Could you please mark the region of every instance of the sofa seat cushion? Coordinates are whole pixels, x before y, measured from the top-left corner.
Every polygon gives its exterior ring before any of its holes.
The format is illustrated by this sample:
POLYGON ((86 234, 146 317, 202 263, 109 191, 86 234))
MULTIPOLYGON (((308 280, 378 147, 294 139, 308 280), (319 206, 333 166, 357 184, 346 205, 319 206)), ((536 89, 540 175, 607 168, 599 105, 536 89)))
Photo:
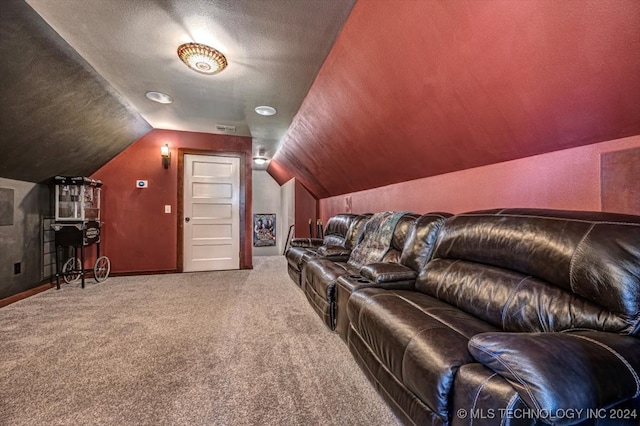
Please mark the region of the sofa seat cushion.
POLYGON ((286 252, 286 257, 289 267, 300 273, 304 266, 309 260, 321 257, 325 257, 335 262, 345 262, 349 259, 350 250, 344 248, 339 246, 321 246, 318 248, 292 247, 286 252))
POLYGON ((351 326, 351 333, 356 333, 385 368, 401 383, 412 392, 442 419, 449 419, 448 401, 457 369, 464 364, 475 362, 467 348, 470 338, 479 333, 492 331, 496 331, 496 328, 454 307, 422 293, 400 290, 387 290, 372 288, 366 288, 354 292, 349 299, 347 306, 347 312, 351 326))
POLYGON ((377 283, 381 283, 405 281, 414 281, 417 277, 417 272, 410 268, 399 263, 383 262, 379 262, 363 266, 360 271, 363 277, 377 283))
POLYGON ((310 260, 318 258, 319 256, 318 252, 317 252, 309 250, 307 252, 303 253, 300 259, 299 269, 302 273, 304 267, 310 260))
MULTIPOLYGON (((347 308, 348 300, 353 292, 363 288, 380 288, 392 290, 409 290, 413 291, 413 280, 387 281, 376 282, 366 278, 362 275, 349 274, 338 277, 336 281, 335 294, 335 330, 346 343, 347 339, 349 327, 349 322, 347 312, 347 308)), ((404 266, 396 264, 399 268, 404 266)))
POLYGON ((321 246, 318 250, 318 255, 324 257, 335 257, 333 256, 345 257, 345 261, 347 260, 350 254, 350 250, 342 246, 321 246))

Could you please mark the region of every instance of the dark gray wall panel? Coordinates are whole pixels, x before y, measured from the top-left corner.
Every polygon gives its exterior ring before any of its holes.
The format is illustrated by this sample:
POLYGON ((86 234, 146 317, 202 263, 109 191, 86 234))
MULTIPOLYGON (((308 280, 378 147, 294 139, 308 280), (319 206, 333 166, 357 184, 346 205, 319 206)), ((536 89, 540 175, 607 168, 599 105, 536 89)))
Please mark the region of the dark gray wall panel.
POLYGON ((151 129, 148 123, 135 111, 131 109, 123 98, 101 77, 55 32, 42 19, 35 11, 22 0, 1 0, 0 5, 0 67, 0 177, 33 182, 41 182, 55 175, 90 175, 151 129))
POLYGON ((10 188, 4 188, 0 187, 0 226, 8 226, 13 225, 14 207, 14 190, 10 188))
POLYGON ((45 185, 0 178, 0 187, 12 189, 14 193, 13 214, 13 225, 0 226, 0 299, 8 297, 39 285, 42 280, 43 251, 42 242, 42 219, 50 210, 49 186, 45 185), (18 274, 14 274, 13 265, 20 262, 22 271, 18 274))

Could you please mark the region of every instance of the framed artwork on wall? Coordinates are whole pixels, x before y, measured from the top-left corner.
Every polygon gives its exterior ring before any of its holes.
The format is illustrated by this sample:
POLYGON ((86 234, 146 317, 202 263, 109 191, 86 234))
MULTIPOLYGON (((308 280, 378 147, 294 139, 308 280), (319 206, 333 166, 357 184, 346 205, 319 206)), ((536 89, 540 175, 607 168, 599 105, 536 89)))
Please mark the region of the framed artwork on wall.
POLYGON ((276 246, 276 215, 271 213, 269 214, 253 214, 253 247, 261 247, 276 246))

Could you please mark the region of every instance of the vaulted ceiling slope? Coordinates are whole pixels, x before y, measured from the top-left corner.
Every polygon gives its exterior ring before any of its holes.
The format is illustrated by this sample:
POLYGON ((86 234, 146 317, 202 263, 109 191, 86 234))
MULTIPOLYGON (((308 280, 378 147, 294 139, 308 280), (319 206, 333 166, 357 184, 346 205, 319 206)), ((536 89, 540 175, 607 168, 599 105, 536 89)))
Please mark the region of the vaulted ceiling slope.
POLYGON ((292 121, 350 12, 356 0, 50 0, 25 0, 28 4, 127 100, 154 128, 209 133, 230 133, 236 136, 252 136, 254 153, 271 158, 292 121), (190 70, 178 59, 177 47, 188 42, 204 43, 218 49, 227 57, 228 67, 217 75, 204 75, 190 70), (143 95, 148 91, 159 91, 170 95, 174 102, 170 105, 161 105, 150 101, 143 95), (256 113, 254 107, 267 104, 277 109, 277 115, 264 117, 256 113))
POLYGON ((436 1, 402 1, 370 0, 358 1, 268 169, 281 184, 294 176, 321 198, 623 137, 640 133, 640 2, 633 0, 565 1, 559 2, 531 0, 479 1, 456 0, 436 1))
POLYGON ((56 33, 22 0, 2 0, 0 7, 0 59, 0 177, 40 183, 55 175, 90 175, 129 145, 150 130, 149 124, 135 111, 56 33))

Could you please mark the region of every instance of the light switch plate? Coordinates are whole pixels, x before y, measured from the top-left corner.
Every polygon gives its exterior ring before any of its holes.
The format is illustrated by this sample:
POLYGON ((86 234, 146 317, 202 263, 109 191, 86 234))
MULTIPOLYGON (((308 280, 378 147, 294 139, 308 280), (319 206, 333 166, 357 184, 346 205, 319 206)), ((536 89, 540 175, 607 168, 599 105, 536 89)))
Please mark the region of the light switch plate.
POLYGON ((167 213, 171 213, 171 205, 165 205, 164 212, 167 213))

